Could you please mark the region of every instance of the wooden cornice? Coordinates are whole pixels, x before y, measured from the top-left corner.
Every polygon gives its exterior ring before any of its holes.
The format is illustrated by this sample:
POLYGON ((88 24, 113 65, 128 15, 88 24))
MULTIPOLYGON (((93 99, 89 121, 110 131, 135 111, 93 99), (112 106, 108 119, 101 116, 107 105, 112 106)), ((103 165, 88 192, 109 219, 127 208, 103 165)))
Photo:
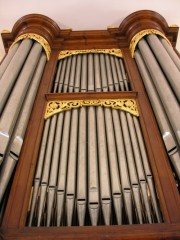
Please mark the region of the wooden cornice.
POLYGON ((65 30, 60 29, 58 25, 51 19, 43 15, 39 14, 30 14, 23 17, 18 20, 13 27, 12 32, 8 33, 2 33, 2 37, 6 53, 10 46, 18 36, 27 33, 34 33, 39 35, 46 39, 52 49, 57 50, 89 49, 96 48, 128 48, 131 40, 135 34, 145 29, 154 29, 159 31, 163 33, 175 47, 178 31, 178 27, 169 27, 165 19, 159 14, 153 11, 145 10, 141 10, 143 11, 138 11, 131 14, 125 18, 118 28, 110 28, 106 30, 79 31, 72 31, 71 29, 65 30))
POLYGON ((158 13, 154 11, 146 10, 140 10, 142 11, 137 11, 131 14, 125 18, 122 22, 119 27, 119 32, 120 30, 121 34, 126 36, 129 44, 130 44, 131 39, 139 32, 143 30, 149 29, 153 29, 159 31, 165 35, 174 47, 177 41, 178 27, 174 28, 175 27, 169 27, 164 17, 163 17, 158 13))

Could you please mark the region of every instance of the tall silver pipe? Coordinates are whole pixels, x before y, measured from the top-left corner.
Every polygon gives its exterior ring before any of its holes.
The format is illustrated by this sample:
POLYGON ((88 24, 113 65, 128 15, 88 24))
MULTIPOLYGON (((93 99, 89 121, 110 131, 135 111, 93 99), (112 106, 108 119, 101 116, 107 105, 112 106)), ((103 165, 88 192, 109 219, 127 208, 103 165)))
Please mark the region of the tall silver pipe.
POLYGON ((108 152, 109 162, 110 172, 111 186, 112 196, 115 212, 116 217, 118 224, 121 224, 122 222, 122 198, 120 182, 120 178, 119 174, 117 157, 114 133, 113 125, 112 120, 112 116, 111 109, 108 108, 104 108, 105 119, 106 127, 107 146, 108 152))
POLYGON ((72 57, 68 57, 67 60, 66 70, 63 86, 63 92, 67 92, 69 83, 70 73, 71 67, 71 63, 72 57))
POLYGON ((128 81, 127 74, 126 74, 123 62, 123 61, 120 57, 119 61, 121 70, 122 76, 124 83, 124 87, 127 92, 129 90, 128 81))
POLYGON ((8 53, 4 59, 0 66, 0 80, 1 82, 1 78, 4 73, 6 69, 10 63, 16 52, 20 44, 20 42, 17 42, 8 52, 8 53))
POLYGON ((179 101, 180 101, 180 72, 167 52, 162 45, 159 39, 156 35, 152 34, 151 34, 147 36, 147 41, 149 44, 161 67, 163 70, 175 94, 179 101))
POLYGON ((100 67, 100 63, 99 54, 96 54, 95 52, 94 57, 94 66, 95 82, 95 91, 98 92, 102 91, 101 82, 101 78, 100 67))
POLYGON ((110 61, 110 58, 108 54, 105 54, 105 60, 106 66, 107 78, 109 91, 114 91, 114 85, 112 73, 110 61))
POLYGON ((57 201, 56 210, 57 222, 57 226, 60 226, 62 223, 62 218, 64 211, 64 200, 66 192, 64 191, 66 191, 65 187, 66 185, 67 167, 68 163, 69 145, 70 126, 71 122, 71 111, 66 111, 65 114, 64 123, 62 140, 62 144, 61 149, 63 149, 63 151, 60 151, 59 164, 58 176, 57 189, 57 201))
POLYGON ((87 76, 88 72, 87 70, 88 64, 87 66, 88 62, 87 63, 88 59, 88 55, 87 54, 83 54, 81 58, 82 58, 82 61, 81 66, 79 66, 81 70, 81 75, 80 80, 81 84, 80 82, 81 88, 81 92, 87 92, 88 88, 88 74, 87 76))
POLYGON ((119 91, 119 84, 117 72, 116 67, 115 58, 118 58, 116 57, 111 55, 109 56, 110 58, 111 66, 112 70, 112 74, 113 78, 115 91, 119 91))
POLYGON ((0 174, 0 203, 6 188, 11 177, 13 171, 19 158, 20 153, 23 142, 24 137, 28 122, 32 108, 37 91, 41 78, 44 68, 46 61, 46 55, 42 52, 41 57, 34 75, 24 103, 22 107, 22 109, 18 118, 18 121, 16 125, 15 129, 13 133, 13 136, 9 145, 9 150, 8 150, 3 163, 2 166, 0 174))
POLYGON ((16 122, 21 108, 28 88, 35 70, 37 64, 39 60, 42 49, 42 46, 38 43, 34 43, 34 45, 25 63, 23 68, 10 97, 8 101, 1 117, 0 124, 0 139, 1 143, 0 148, 1 159, 3 159, 6 149, 16 122))
POLYGON ((103 92, 107 92, 108 90, 108 83, 106 70, 105 59, 104 53, 103 55, 101 52, 100 57, 100 61, 101 75, 102 89, 103 92))
POLYGON ((124 83, 122 74, 119 60, 118 58, 115 58, 115 63, 117 71, 118 78, 120 89, 120 91, 124 91, 125 90, 124 87, 124 83))
POLYGON ((177 54, 176 54, 174 50, 167 42, 164 38, 160 37, 159 39, 169 55, 180 72, 180 59, 177 54))
POLYGON ((79 126, 78 145, 78 151, 77 180, 77 213, 78 217, 79 225, 82 226, 84 225, 86 212, 87 202, 87 122, 86 111, 86 107, 82 107, 79 111, 79 126))
POLYGON ((6 69, 6 70, 3 75, 0 82, 0 114, 1 114, 4 107, 11 91, 14 85, 20 71, 29 52, 32 46, 33 42, 33 41, 29 39, 24 39, 26 40, 23 40, 20 46, 16 52, 12 60, 6 69))
POLYGON ((70 74, 69 85, 68 91, 71 92, 75 91, 74 90, 75 75, 76 67, 77 56, 75 55, 72 56, 72 61, 70 74))
POLYGON ((49 226, 50 226, 52 217, 54 201, 55 197, 57 180, 58 176, 59 157, 61 148, 62 141, 63 123, 64 116, 64 112, 57 115, 57 123, 55 137, 53 145, 54 145, 52 155, 52 162, 49 177, 48 189, 47 204, 47 221, 46 225, 49 226))
POLYGON ((88 107, 88 206, 91 223, 93 226, 97 225, 99 216, 99 188, 98 169, 98 163, 97 148, 96 123, 96 119, 95 108, 93 107, 88 107))
POLYGON ((58 93, 62 92, 64 90, 62 90, 64 82, 66 72, 67 58, 64 59, 60 61, 63 61, 62 66, 62 68, 59 80, 57 78, 57 81, 59 81, 58 93))
POLYGON ((150 74, 149 74, 141 55, 139 51, 140 50, 136 50, 135 55, 135 59, 136 61, 144 83, 155 114, 157 120, 159 125, 163 140, 170 158, 179 177, 180 169, 180 158, 178 162, 178 160, 176 162, 176 158, 178 159, 178 154, 177 153, 179 148, 174 135, 173 131, 171 127, 164 109, 160 100, 158 96, 158 94, 153 84, 150 74), (175 160, 173 155, 176 155, 175 160))
POLYGON ((62 61, 59 61, 59 65, 58 63, 56 78, 54 84, 54 91, 55 93, 58 92, 58 88, 60 83, 59 82, 60 78, 59 80, 62 68, 62 61))
POLYGON ((94 69, 93 58, 93 54, 89 53, 91 54, 88 54, 88 92, 94 92, 95 90, 95 86, 94 79, 95 81, 94 76, 94 69))
MULTIPOLYGON (((75 80, 74 88, 74 92, 78 92, 80 91, 81 81, 81 71, 82 57, 83 56, 79 55, 77 57, 76 69, 75 80)), ((83 62, 86 61, 84 57, 83 58, 83 62)))
POLYGON ((99 168, 99 173, 100 189, 101 205, 104 219, 105 225, 110 225, 111 211, 111 195, 110 188, 109 169, 108 162, 107 147, 106 138, 105 127, 104 116, 104 112, 102 107, 96 107, 97 123, 98 150, 99 168))
POLYGON ((68 164, 67 175, 66 195, 66 205, 67 221, 67 225, 70 226, 72 225, 72 221, 74 212, 75 202, 76 180, 76 176, 77 160, 77 150, 78 130, 78 121, 79 115, 78 113, 79 109, 74 109, 72 110, 71 123, 71 128, 69 146, 68 164))
POLYGON ((175 96, 170 88, 168 83, 156 60, 151 51, 148 45, 144 39, 141 39, 138 44, 139 49, 145 62, 148 69, 153 80, 155 86, 163 105, 168 117, 175 134, 180 145, 180 107, 175 96))

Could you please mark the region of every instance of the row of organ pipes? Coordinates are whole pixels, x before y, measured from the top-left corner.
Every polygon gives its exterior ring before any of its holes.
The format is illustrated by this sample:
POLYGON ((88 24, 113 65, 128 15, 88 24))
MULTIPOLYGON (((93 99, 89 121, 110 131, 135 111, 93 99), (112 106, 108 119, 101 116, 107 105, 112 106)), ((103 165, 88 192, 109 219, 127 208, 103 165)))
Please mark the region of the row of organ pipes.
POLYGON ((139 41, 138 46, 135 52, 135 59, 149 97, 154 113, 156 117, 163 140, 173 168, 174 173, 177 180, 177 184, 179 184, 180 176, 180 107, 179 103, 180 97, 180 59, 174 51, 172 47, 168 44, 166 40, 161 37, 152 34, 144 38, 139 41))
MULTIPOLYGON (((27 226, 70 226, 126 224, 162 222, 161 212, 159 207, 158 198, 155 188, 147 154, 138 118, 126 112, 108 108, 90 106, 59 113, 46 120, 41 142, 30 202, 27 220, 27 226)), ((85 54, 81 55, 76 55, 59 61, 53 92, 69 92, 100 91, 114 90, 129 91, 129 86, 122 60, 112 56, 100 54, 85 54), (115 64, 114 71, 110 68, 111 71, 107 73, 101 64, 101 59, 111 59, 115 64), (101 67, 95 72, 92 67, 97 60, 101 67), (115 83, 114 76, 120 75, 118 79, 119 84, 108 84, 110 81, 115 83), (108 80, 105 85, 100 78, 105 75, 108 80), (73 66, 78 63, 78 59, 81 59, 80 69, 73 66), (68 67, 68 63, 74 60, 74 64, 68 67), (82 77, 83 73, 87 75, 86 78, 82 77), (97 78, 100 84, 95 83, 97 78), (71 82, 75 84, 72 86, 71 82)))
MULTIPOLYGON (((58 114, 49 119, 45 123, 35 176, 31 200, 27 220, 27 225, 32 226, 97 225, 124 224, 162 222, 158 200, 138 118, 126 112, 98 107, 84 107, 70 111, 58 114)), ((9 184, 19 157, 25 133, 33 104, 44 69, 46 62, 46 56, 40 44, 30 39, 26 39, 16 43, 9 51, 0 68, 0 200, 0 222, 1 222, 8 196, 9 184)), ((175 178, 179 188, 180 170, 180 110, 179 106, 180 86, 180 59, 164 38, 151 34, 139 41, 134 56, 155 115, 172 167, 175 178)), ((107 54, 90 53, 70 56, 59 61, 52 93, 127 91, 131 90, 127 75, 121 58, 107 54)))
POLYGON ((2 63, 0 67, 0 222, 1 222, 5 208, 9 189, 8 186, 19 158, 20 153, 25 133, 31 112, 36 95, 47 59, 42 47, 40 44, 29 39, 24 40, 16 43, 10 50, 4 61, 2 63))
POLYGON ((123 91, 127 91, 129 88, 129 84, 123 65, 122 59, 112 55, 106 54, 91 53, 87 54, 80 54, 65 58, 59 61, 59 67, 57 71, 57 75, 61 75, 54 83, 56 87, 54 89, 54 93, 67 92, 92 92, 123 91))

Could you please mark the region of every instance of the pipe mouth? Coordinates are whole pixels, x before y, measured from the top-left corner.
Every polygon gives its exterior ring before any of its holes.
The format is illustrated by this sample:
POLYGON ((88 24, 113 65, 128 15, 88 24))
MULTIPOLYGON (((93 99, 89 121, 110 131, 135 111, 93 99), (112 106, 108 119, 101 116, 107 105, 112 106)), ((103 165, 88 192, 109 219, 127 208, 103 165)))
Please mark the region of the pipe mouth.
POLYGON ((80 205, 85 205, 86 203, 86 199, 77 199, 77 204, 80 205))
POLYGON ((14 160, 18 161, 19 157, 19 156, 12 151, 10 151, 10 155, 14 160))
POLYGON ((90 208, 93 209, 97 209, 99 207, 99 203, 97 202, 90 202, 89 205, 90 208))
POLYGON ((170 156, 177 152, 178 150, 179 149, 175 146, 168 151, 168 155, 170 156))

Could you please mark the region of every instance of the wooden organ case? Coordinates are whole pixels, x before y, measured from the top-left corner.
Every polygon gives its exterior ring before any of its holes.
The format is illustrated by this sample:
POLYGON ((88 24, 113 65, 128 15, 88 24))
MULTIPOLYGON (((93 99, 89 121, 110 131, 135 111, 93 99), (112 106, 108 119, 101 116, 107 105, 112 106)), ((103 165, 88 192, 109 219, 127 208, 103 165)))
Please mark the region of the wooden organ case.
POLYGON ((154 113, 133 55, 139 40, 145 35, 154 34, 160 36, 170 43, 178 55, 175 46, 177 38, 178 27, 169 27, 163 17, 154 11, 142 10, 134 13, 130 15, 120 24, 119 28, 108 28, 107 30, 93 31, 83 31, 61 30, 54 21, 43 15, 33 14, 27 15, 18 20, 10 33, 2 33, 3 42, 7 53, 13 43, 28 38, 38 42, 42 45, 48 59, 46 63, 29 120, 20 155, 14 176, 5 212, 3 218, 0 230, 0 237, 3 239, 94 239, 180 239, 180 205, 178 187, 178 181, 174 176, 154 113), (133 219, 131 224, 126 221, 121 224, 115 223, 113 219, 110 224, 98 224, 98 226, 91 226, 91 224, 68 226, 47 226, 40 224, 37 228, 36 224, 28 226, 29 211, 32 194, 32 189, 38 158, 45 121, 44 116, 46 110, 47 102, 60 100, 63 101, 88 101, 104 100, 135 99, 139 114, 139 120, 154 181, 162 220, 159 222, 154 221, 147 223, 140 224, 133 219), (52 89, 57 70, 58 62, 62 55, 71 56, 78 54, 88 53, 92 54, 101 53, 116 55, 121 54, 123 62, 129 81, 130 90, 122 91, 106 91, 72 92, 52 93, 52 89))

